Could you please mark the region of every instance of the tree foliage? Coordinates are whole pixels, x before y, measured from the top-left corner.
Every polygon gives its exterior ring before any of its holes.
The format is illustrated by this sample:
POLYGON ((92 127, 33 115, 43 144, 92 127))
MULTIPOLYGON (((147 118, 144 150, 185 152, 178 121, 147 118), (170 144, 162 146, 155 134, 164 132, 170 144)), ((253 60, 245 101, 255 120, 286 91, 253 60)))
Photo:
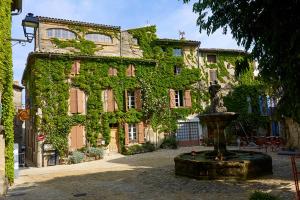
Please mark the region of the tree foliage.
MULTIPOLYGON (((296 0, 285 1, 255 0, 232 0, 228 1, 224 0, 200 0, 193 4, 193 11, 199 14, 196 24, 200 26, 200 31, 205 30, 208 35, 214 33, 217 29, 222 28, 224 33, 230 30, 235 40, 247 50, 251 50, 251 57, 259 61, 259 70, 261 75, 266 82, 270 83, 275 93, 280 99, 278 107, 282 114, 291 117, 300 123, 300 90, 299 85, 300 72, 299 68, 300 64, 300 17, 299 13, 300 7, 300 1, 296 0)), ((191 0, 183 0, 185 4, 191 0)), ((241 67, 247 67, 242 64, 241 67)))

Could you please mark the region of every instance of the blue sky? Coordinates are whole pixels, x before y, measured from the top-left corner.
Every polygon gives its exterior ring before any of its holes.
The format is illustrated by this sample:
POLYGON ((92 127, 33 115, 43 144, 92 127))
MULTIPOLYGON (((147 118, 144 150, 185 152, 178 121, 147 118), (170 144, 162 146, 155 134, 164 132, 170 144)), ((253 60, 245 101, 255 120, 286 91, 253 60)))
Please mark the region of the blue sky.
MULTIPOLYGON (((223 35, 221 30, 208 37, 205 32, 199 34, 199 29, 196 25, 197 15, 192 12, 192 4, 184 4, 178 0, 23 0, 23 11, 21 15, 12 17, 12 38, 24 38, 21 22, 27 13, 31 12, 35 15, 67 19, 74 20, 119 26, 123 29, 145 26, 147 23, 157 26, 157 33, 160 38, 179 38, 178 30, 185 31, 187 40, 188 39, 201 41, 201 48, 237 48, 241 49, 232 38, 231 34, 223 35)), ((13 43, 13 53, 14 79, 20 81, 24 70, 28 53, 34 50, 32 44, 21 45, 13 43)))

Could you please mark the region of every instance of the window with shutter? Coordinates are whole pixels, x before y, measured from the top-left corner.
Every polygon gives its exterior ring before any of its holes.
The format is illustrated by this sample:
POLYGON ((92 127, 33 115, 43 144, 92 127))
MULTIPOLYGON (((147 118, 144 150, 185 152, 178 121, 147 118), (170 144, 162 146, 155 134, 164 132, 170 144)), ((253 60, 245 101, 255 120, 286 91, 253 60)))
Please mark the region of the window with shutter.
POLYGON ((71 88, 70 91, 70 113, 75 114, 79 113, 81 114, 85 114, 86 112, 86 97, 84 91, 80 90, 76 88, 71 88))
POLYGON ((169 92, 170 104, 170 108, 175 108, 176 107, 175 102, 175 91, 172 89, 170 89, 169 92))
POLYGON ((117 69, 112 67, 110 67, 108 71, 108 75, 111 76, 117 76, 117 69))
POLYGON ((184 101, 185 105, 183 106, 188 107, 192 107, 191 96, 190 90, 185 90, 184 95, 184 101))
POLYGON ((145 137, 144 132, 144 123, 142 122, 141 121, 138 125, 138 143, 142 143, 146 142, 144 141, 145 137))
POLYGON ((75 88, 71 88, 70 91, 70 113, 74 114, 78 112, 77 97, 77 89, 75 88))
POLYGON ((133 91, 126 91, 127 95, 126 94, 127 98, 127 109, 134 108, 135 108, 135 92, 133 91))
POLYGON ((181 90, 176 90, 175 93, 175 106, 178 107, 183 107, 184 105, 183 91, 181 90))
POLYGON ((127 123, 124 124, 125 136, 125 145, 128 145, 129 143, 129 135, 128 131, 129 127, 127 123))
POLYGON ((130 64, 126 70, 126 76, 130 77, 134 77, 135 75, 135 69, 134 65, 130 64))
POLYGON ((142 96, 141 89, 136 89, 134 95, 135 93, 135 107, 137 110, 141 110, 142 108, 142 96))
POLYGON ((86 101, 85 97, 85 93, 81 90, 77 89, 77 98, 78 104, 77 102, 78 106, 78 113, 83 114, 85 114, 85 109, 86 111, 85 106, 86 108, 85 99, 86 101))
POLYGON ((136 124, 128 124, 128 134, 129 142, 132 143, 136 143, 137 141, 137 129, 136 124))
POLYGON ((80 68, 80 60, 75 60, 72 65, 71 71, 71 75, 75 75, 79 74, 80 68))

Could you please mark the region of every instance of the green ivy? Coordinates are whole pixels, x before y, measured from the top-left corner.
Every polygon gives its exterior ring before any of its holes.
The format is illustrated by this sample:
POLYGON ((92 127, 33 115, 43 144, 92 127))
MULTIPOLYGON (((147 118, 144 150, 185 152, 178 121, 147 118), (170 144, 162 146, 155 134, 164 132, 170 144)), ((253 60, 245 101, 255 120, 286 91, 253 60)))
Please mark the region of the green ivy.
POLYGON ((5 170, 6 176, 11 184, 14 182, 14 157, 13 153, 14 145, 14 139, 13 120, 14 116, 13 97, 13 80, 12 57, 12 52, 10 39, 11 37, 11 0, 1 0, 0 3, 0 39, 0 90, 2 94, 1 100, 2 106, 2 117, 1 122, 3 125, 5 130, 4 134, 5 142, 5 170))
POLYGON ((51 39, 51 41, 59 48, 63 48, 72 47, 76 49, 72 52, 78 54, 83 54, 92 55, 97 51, 102 49, 102 47, 97 47, 94 42, 87 40, 83 39, 75 40, 76 39, 68 40, 60 40, 56 38, 51 39))
MULTIPOLYGON (((44 55, 37 53, 30 55, 30 61, 24 75, 24 79, 28 84, 32 99, 32 113, 37 113, 37 108, 43 108, 41 120, 35 116, 36 132, 42 132, 47 134, 47 140, 52 142, 62 156, 67 150, 67 137, 70 131, 71 126, 78 124, 84 124, 86 127, 86 136, 88 141, 92 146, 96 146, 100 133, 107 146, 110 141, 110 124, 118 125, 119 141, 121 150, 124 151, 125 147, 124 123, 138 123, 143 121, 151 125, 154 131, 163 132, 174 132, 177 128, 177 121, 184 118, 190 114, 203 111, 202 104, 209 102, 208 92, 197 86, 202 78, 200 74, 200 69, 195 66, 191 68, 185 65, 182 57, 173 57, 173 48, 182 48, 184 42, 167 44, 161 42, 157 43, 156 28, 155 26, 141 28, 128 30, 133 36, 138 39, 140 49, 142 50, 144 59, 139 59, 116 57, 107 57, 60 54, 44 55), (86 115, 82 115, 68 116, 68 107, 69 87, 77 87, 84 91, 88 95, 87 106, 87 111, 86 115), (169 104, 169 89, 182 90, 191 89, 192 99, 192 108, 182 108, 170 109, 169 104), (133 90, 141 87, 142 92, 143 106, 142 110, 131 109, 126 112, 124 94, 126 90, 133 90), (108 88, 112 88, 116 102, 118 106, 118 111, 114 112, 103 112, 102 91, 108 88), (70 82, 65 81, 71 77, 69 76, 72 63, 76 59, 80 59, 80 74, 72 77, 70 82), (125 72, 129 64, 135 64, 135 77, 127 77, 125 72), (110 67, 116 68, 118 72, 118 76, 108 76, 108 71, 110 67), (182 68, 181 74, 174 75, 174 66, 182 68)), ((67 44, 61 41, 54 39, 58 46, 62 47, 72 46, 79 49, 81 53, 92 54, 95 46, 75 47, 75 41, 71 41, 67 44)), ((76 44, 81 42, 76 41, 76 44)))

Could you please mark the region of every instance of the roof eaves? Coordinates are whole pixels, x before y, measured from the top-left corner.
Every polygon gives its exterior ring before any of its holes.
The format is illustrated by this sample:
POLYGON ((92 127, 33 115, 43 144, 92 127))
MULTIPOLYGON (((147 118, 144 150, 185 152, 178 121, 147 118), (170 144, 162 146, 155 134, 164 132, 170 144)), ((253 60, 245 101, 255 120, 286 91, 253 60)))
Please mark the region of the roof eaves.
POLYGON ((35 16, 37 17, 39 21, 44 22, 49 22, 62 23, 74 25, 80 25, 92 27, 99 27, 103 28, 112 29, 121 30, 121 27, 119 26, 114 26, 102 24, 99 24, 86 22, 71 20, 62 19, 56 18, 47 17, 39 16, 35 16))

